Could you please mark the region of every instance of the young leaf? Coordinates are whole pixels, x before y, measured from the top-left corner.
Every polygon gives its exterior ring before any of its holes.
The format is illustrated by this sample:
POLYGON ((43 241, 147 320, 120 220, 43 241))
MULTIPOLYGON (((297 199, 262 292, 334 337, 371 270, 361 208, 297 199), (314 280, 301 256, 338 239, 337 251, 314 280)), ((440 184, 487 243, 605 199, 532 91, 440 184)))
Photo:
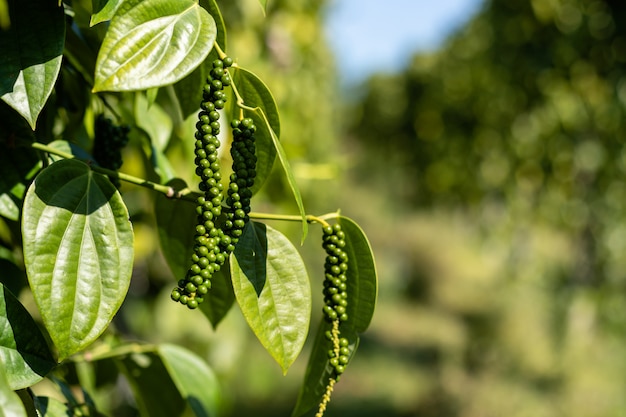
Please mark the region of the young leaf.
POLYGON ((23 404, 19 397, 9 385, 4 373, 5 372, 0 371, 0 417, 27 417, 27 414, 23 404))
POLYGON ((169 0, 126 0, 119 6, 110 24, 98 55, 95 80, 93 91, 127 91, 140 90, 172 84, 191 73, 209 55, 216 37, 216 25, 214 19, 194 0, 181 0, 173 2, 169 0))
POLYGON ((158 352, 165 367, 168 371, 170 377, 176 386, 180 394, 186 401, 189 406, 193 411, 195 416, 202 417, 217 416, 220 408, 220 402, 221 396, 219 384, 217 378, 212 370, 201 358, 189 351, 181 347, 167 344, 159 345, 158 352))
POLYGON ((33 385, 41 380, 56 364, 44 337, 31 316, 15 297, 4 285, 0 285, 0 330, 0 366, 6 375, 8 385, 13 391, 33 385))
POLYGON ((93 26, 99 23, 106 21, 111 20, 120 4, 121 4, 122 0, 92 0, 92 15, 90 21, 90 26, 93 26))
MULTIPOLYGON (((246 106, 260 110, 246 113, 246 117, 251 117, 254 121, 257 130, 255 136, 257 157, 255 182, 251 190, 254 194, 259 190, 270 175, 276 156, 276 149, 273 143, 272 130, 278 139, 280 132, 280 120, 275 100, 266 85, 254 73, 239 67, 234 67, 230 70, 233 77, 233 83, 246 106)), ((233 118, 239 118, 239 108, 234 99, 230 110, 233 118)))
POLYGON ((235 300, 235 296, 231 278, 230 266, 227 261, 219 271, 214 273, 211 279, 211 289, 204 297, 204 302, 200 304, 200 309, 209 320, 215 329, 231 308, 235 300))
MULTIPOLYGON (((299 417, 315 407, 319 404, 325 392, 333 371, 328 359, 328 350, 332 349, 332 342, 326 338, 325 333, 331 330, 332 324, 327 321, 322 319, 315 338, 305 373, 304 381, 301 387, 296 404, 292 413, 292 417, 299 417)), ((359 338, 349 327, 345 329, 342 325, 340 328, 340 337, 344 337, 348 339, 350 352, 349 357, 352 358, 358 346, 359 338)))
POLYGON ((39 115, 53 89, 60 70, 65 38, 65 17, 63 8, 58 6, 56 2, 46 0, 14 1, 10 2, 9 12, 11 24, 9 30, 0 30, 0 49, 2 53, 2 65, 0 65, 0 98, 13 108, 28 121, 30 127, 34 130, 39 115))
POLYGON ((127 211, 121 196, 105 176, 92 172, 87 165, 76 160, 62 160, 52 164, 37 176, 27 192, 24 204, 22 226, 24 245, 24 259, 29 282, 45 326, 57 348, 61 360, 89 345, 104 331, 123 302, 129 286, 133 260, 133 234, 127 211))
POLYGON ((279 364, 285 373, 297 357, 302 348, 308 332, 311 308, 311 295, 308 277, 304 264, 298 252, 287 238, 277 231, 261 223, 248 222, 231 258, 230 263, 234 292, 239 305, 249 325, 265 348, 279 364))
MULTIPOLYGON (((197 219, 195 204, 177 199, 171 199, 159 193, 155 199, 155 211, 160 245, 166 261, 176 279, 184 278, 190 265, 191 257, 193 253, 195 230, 197 219)), ((180 179, 173 179, 166 184, 177 190, 188 188, 186 183, 180 179)))

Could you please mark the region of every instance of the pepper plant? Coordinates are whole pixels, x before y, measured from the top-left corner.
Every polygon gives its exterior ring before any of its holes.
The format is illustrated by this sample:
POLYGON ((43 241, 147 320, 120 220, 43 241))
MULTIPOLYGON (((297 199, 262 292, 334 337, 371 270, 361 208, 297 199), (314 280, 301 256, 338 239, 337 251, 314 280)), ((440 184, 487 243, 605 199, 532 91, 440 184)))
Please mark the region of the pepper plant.
POLYGON ((374 312, 378 278, 370 245, 358 223, 338 212, 316 215, 307 213, 281 140, 279 110, 266 84, 243 64, 229 57, 225 25, 215 0, 80 0, 69 2, 3 0, 0 24, 0 145, 0 256, 3 267, 0 282, 0 416, 102 416, 86 387, 63 380, 64 369, 80 370, 91 364, 91 379, 112 373, 126 378, 140 416, 222 416, 220 383, 206 361, 197 353, 173 343, 150 344, 110 334, 111 322, 122 307, 133 279, 135 234, 124 194, 125 186, 146 187, 154 193, 154 209, 161 251, 173 275, 171 299, 216 326, 236 304, 259 341, 285 374, 299 355, 308 336, 312 312, 311 278, 322 281, 324 306, 298 398, 294 399, 293 416, 324 413, 333 388, 349 364, 374 312), (156 127, 141 109, 158 104, 177 122, 195 116, 195 130, 187 139, 194 148, 195 183, 189 184, 179 176, 166 151, 173 135, 156 127), (301 244, 307 243, 309 226, 321 227, 326 260, 311 277, 297 247, 279 230, 265 223, 268 219, 301 222, 301 244), (254 198, 276 165, 280 168, 300 213, 294 214, 254 212, 254 198), (144 153, 152 176, 144 178, 124 172, 123 149, 130 147, 144 153), (64 399, 38 394, 33 386, 45 380, 57 386, 64 399), (26 275, 27 287, 20 286, 18 277, 26 275), (31 296, 35 303, 29 307, 22 302, 31 296), (131 140, 141 132, 143 140, 131 140))

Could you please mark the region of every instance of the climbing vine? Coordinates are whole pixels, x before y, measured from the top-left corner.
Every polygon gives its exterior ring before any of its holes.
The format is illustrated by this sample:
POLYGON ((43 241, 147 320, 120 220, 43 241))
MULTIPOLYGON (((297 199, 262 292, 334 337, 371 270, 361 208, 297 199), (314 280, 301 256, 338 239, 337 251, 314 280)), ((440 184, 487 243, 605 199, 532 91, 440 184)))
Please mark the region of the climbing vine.
POLYGON ((187 408, 196 416, 220 416, 220 384, 211 367, 198 353, 171 343, 152 344, 120 339, 110 344, 105 339, 134 279, 135 233, 124 192, 125 186, 146 187, 155 194, 153 210, 159 232, 160 250, 173 275, 171 299, 208 318, 215 327, 235 304, 262 345, 286 374, 301 352, 309 332, 314 297, 319 296, 324 306, 293 416, 325 412, 334 386, 346 370, 375 311, 377 279, 373 255, 365 233, 353 220, 338 212, 316 215, 307 213, 283 143, 291 138, 280 136, 279 110, 269 89, 259 77, 228 56, 226 29, 218 4, 213 0, 93 0, 88 25, 77 24, 73 3, 38 0, 31 2, 8 1, 8 28, 0 32, 0 45, 8 58, 3 61, 1 82, 0 169, 0 213, 2 226, 2 257, 19 276, 22 267, 28 284, 21 289, 7 272, 0 294, 0 407, 6 415, 24 416, 101 415, 85 386, 80 386, 82 397, 61 377, 63 369, 106 360, 128 381, 141 416, 182 415, 187 408), (126 103, 150 107, 163 95, 173 113, 184 118, 196 114, 195 132, 186 139, 193 145, 196 184, 186 184, 165 152, 169 140, 138 113, 129 112, 126 103), (276 161, 300 213, 267 213, 253 211, 255 196, 271 174, 276 161), (299 251, 277 226, 265 221, 301 222, 301 244, 307 241, 310 227, 320 227, 326 258, 310 277, 299 251), (139 130, 149 133, 152 176, 144 178, 124 171, 124 148, 145 146, 131 138, 139 130), (39 394, 31 388, 45 379, 59 387, 65 401, 39 394), (311 294, 311 280, 323 282, 323 294, 311 294), (31 293, 36 307, 26 308, 22 294, 31 293))

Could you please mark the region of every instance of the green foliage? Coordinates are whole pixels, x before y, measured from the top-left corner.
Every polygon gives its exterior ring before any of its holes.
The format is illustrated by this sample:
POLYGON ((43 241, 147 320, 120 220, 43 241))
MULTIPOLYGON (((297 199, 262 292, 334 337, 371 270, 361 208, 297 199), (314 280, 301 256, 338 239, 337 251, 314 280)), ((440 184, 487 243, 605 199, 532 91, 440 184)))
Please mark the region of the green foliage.
POLYGON ((311 310, 311 294, 306 269, 296 249, 286 237, 279 232, 263 224, 253 222, 248 224, 231 260, 231 270, 234 292, 242 313, 261 342, 279 364, 285 374, 300 352, 308 333, 311 310))
POLYGON ((63 53, 65 30, 65 17, 62 8, 52 2, 42 0, 26 4, 22 2, 11 2, 9 9, 11 29, 0 31, 0 46, 5 53, 6 59, 0 69, 0 98, 21 114, 34 130, 39 115, 52 92, 60 70, 63 53))
POLYGON ((0 326, 4 329, 0 341, 0 359, 4 366, 4 372, 7 379, 4 383, 13 390, 24 388, 39 382, 57 363, 52 356, 45 339, 31 316, 8 289, 2 284, 0 298, 0 326))
MULTIPOLYGON (((335 213, 319 217, 305 213, 302 195, 288 159, 288 140, 280 141, 281 128, 277 102, 264 80, 226 56, 226 28, 221 9, 214 0, 191 1, 147 0, 102 1, 76 0, 69 4, 8 2, 11 24, 0 36, 7 58, 2 68, 0 142, 6 151, 0 154, 0 255, 3 271, 0 299, 0 369, 0 412, 10 415, 122 415, 161 416, 215 416, 227 413, 224 386, 192 340, 167 341, 168 335, 153 334, 144 342, 135 342, 150 331, 136 311, 138 288, 149 288, 142 305, 160 305, 162 288, 176 286, 170 297, 202 313, 179 308, 175 314, 154 316, 156 326, 179 318, 198 335, 205 316, 215 329, 236 304, 251 330, 285 375, 305 347, 313 311, 312 282, 301 254, 285 234, 262 220, 301 222, 303 244, 310 224, 324 225, 335 213), (276 157, 299 215, 255 212, 251 210, 263 187, 277 183, 272 168, 276 157), (134 401, 109 395, 120 378, 129 385, 134 401), (164 267, 147 283, 143 271, 152 255, 164 267), (155 236, 145 237, 146 224, 155 225, 155 236), (39 395, 38 383, 57 392, 39 395)), ((339 331, 350 339, 350 351, 337 336, 324 342, 325 363, 316 351, 309 366, 317 381, 304 383, 315 388, 298 407, 301 411, 329 401, 317 384, 327 384, 328 345, 336 346, 337 360, 347 362, 358 339, 356 334, 369 326, 377 294, 376 273, 368 240, 354 221, 346 219, 346 251, 352 256, 346 294, 355 300, 339 331)), ((335 364, 333 379, 344 371, 335 364)))
POLYGON ((98 54, 93 91, 127 91, 140 90, 167 85, 179 80, 187 75, 207 57, 216 38, 217 29, 213 18, 197 3, 191 0, 173 2, 166 0, 128 0, 121 3, 112 19, 98 54))

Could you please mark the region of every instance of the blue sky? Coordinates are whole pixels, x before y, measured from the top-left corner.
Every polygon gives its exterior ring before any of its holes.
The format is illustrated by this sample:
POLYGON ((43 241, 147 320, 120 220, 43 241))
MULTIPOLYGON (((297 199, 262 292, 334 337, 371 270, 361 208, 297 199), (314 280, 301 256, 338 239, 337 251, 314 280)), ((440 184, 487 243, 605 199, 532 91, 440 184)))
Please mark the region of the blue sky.
POLYGON ((396 71, 402 69, 415 52, 435 49, 442 44, 449 35, 469 20, 481 7, 483 0, 387 0, 383 1, 363 0, 331 0, 325 22, 326 33, 337 59, 340 70, 342 83, 348 86, 358 84, 374 72, 387 71, 396 71))

